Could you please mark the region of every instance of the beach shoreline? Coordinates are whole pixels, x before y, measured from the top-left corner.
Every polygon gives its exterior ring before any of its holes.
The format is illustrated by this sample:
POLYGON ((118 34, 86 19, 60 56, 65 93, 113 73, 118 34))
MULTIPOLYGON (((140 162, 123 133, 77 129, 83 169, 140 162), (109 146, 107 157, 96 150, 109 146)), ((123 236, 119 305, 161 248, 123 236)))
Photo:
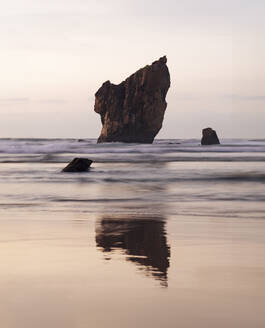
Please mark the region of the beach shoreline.
POLYGON ((218 327, 263 328, 265 324, 263 309, 265 290, 265 252, 264 163, 265 145, 243 141, 218 148, 202 147, 195 141, 186 141, 181 144, 174 140, 147 146, 114 144, 97 146, 92 141, 84 142, 82 157, 92 158, 94 162, 89 172, 79 173, 60 173, 68 160, 76 157, 78 153, 70 153, 74 143, 68 140, 50 141, 26 141, 21 148, 21 141, 13 140, 14 149, 22 149, 20 153, 2 152, 0 158, 0 177, 1 181, 0 200, 0 287, 0 315, 2 325, 7 328, 60 327, 70 328, 97 327, 153 327, 218 327), (61 153, 55 151, 63 144, 65 148, 61 153), (44 149, 54 149, 53 153, 42 153, 44 149))

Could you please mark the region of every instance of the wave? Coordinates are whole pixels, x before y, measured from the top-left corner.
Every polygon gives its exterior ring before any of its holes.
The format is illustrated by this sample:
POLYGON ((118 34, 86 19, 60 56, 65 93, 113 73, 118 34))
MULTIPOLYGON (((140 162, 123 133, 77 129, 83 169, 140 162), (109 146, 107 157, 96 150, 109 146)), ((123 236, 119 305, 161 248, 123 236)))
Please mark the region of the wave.
POLYGON ((0 154, 63 154, 67 153, 76 154, 151 154, 182 153, 226 153, 237 152, 235 153, 258 152, 265 153, 265 139, 260 139, 251 140, 245 139, 225 139, 221 140, 221 145, 201 146, 199 139, 158 139, 152 145, 144 144, 131 144, 117 143, 97 144, 95 139, 12 139, 4 138, 6 139, 0 139, 0 154))
POLYGON ((106 198, 88 199, 70 198, 53 198, 49 201, 56 202, 64 202, 69 203, 67 202, 85 203, 91 202, 94 203, 103 203, 120 202, 132 202, 143 201, 143 199, 141 198, 106 198))
POLYGON ((158 139, 152 144, 129 144, 119 143, 97 144, 95 139, 82 139, 82 141, 75 139, 0 139, 0 163, 4 164, 29 163, 59 163, 63 164, 67 163, 75 157, 88 157, 97 163, 151 163, 190 162, 265 162, 265 140, 230 139, 222 140, 222 145, 208 146, 200 146, 200 139, 158 139))
POLYGON ((193 170, 175 171, 168 170, 166 167, 161 169, 153 168, 136 169, 126 166, 125 170, 102 170, 99 168, 94 168, 87 172, 77 173, 74 174, 62 173, 58 170, 49 170, 43 171, 41 167, 37 170, 29 170, 26 168, 23 170, 1 170, 0 175, 0 180, 12 183, 22 182, 27 183, 35 183, 52 184, 56 183, 63 184, 73 183, 93 184, 97 183, 112 184, 124 184, 131 185, 135 184, 144 185, 146 184, 155 186, 158 184, 162 186, 178 184, 184 184, 186 185, 195 183, 203 185, 228 184, 233 185, 248 182, 265 185, 265 173, 261 167, 254 171, 239 171, 237 172, 233 169, 229 172, 217 170, 213 172, 198 168, 193 170))
MULTIPOLYGON (((265 154, 258 154, 248 154, 245 156, 236 156, 235 154, 232 156, 221 155, 215 156, 202 156, 201 154, 197 156, 166 156, 162 154, 151 155, 133 156, 134 155, 119 156, 111 154, 104 154, 104 157, 97 155, 85 154, 88 156, 84 156, 84 154, 79 154, 79 156, 84 157, 88 157, 96 163, 106 164, 111 163, 129 164, 146 163, 146 164, 150 163, 154 164, 176 162, 244 162, 265 162, 265 154)), ((63 165, 71 161, 76 154, 72 154, 67 156, 58 156, 54 155, 44 156, 36 156, 22 157, 14 156, 17 154, 12 154, 12 155, 4 157, 0 155, 0 163, 5 164, 12 164, 41 163, 45 164, 46 163, 61 164, 63 165)))
MULTIPOLYGON (((9 208, 36 207, 49 208, 50 204, 65 206, 79 206, 86 206, 87 203, 90 206, 96 206, 102 204, 113 204, 117 203, 126 205, 135 204, 146 206, 149 204, 153 204, 161 202, 166 203, 170 206, 170 204, 183 204, 193 202, 199 203, 206 202, 219 202, 231 203, 235 202, 254 203, 265 203, 265 197, 263 194, 241 193, 237 193, 233 195, 208 193, 202 194, 200 193, 184 194, 177 193, 179 194, 174 194, 162 196, 148 195, 142 195, 142 197, 134 197, 122 198, 118 197, 108 198, 104 197, 100 198, 92 198, 66 197, 62 196, 58 197, 33 197, 33 194, 30 200, 21 200, 21 202, 0 202, 0 208, 9 208)), ((254 210, 264 216, 264 209, 260 210, 258 208, 254 210)), ((230 215, 234 215, 231 211, 229 208, 230 215)))
POLYGON ((235 182, 252 182, 265 183, 265 174, 253 175, 255 176, 249 175, 243 175, 238 174, 240 175, 221 176, 217 177, 212 176, 198 177, 193 176, 187 177, 183 177, 167 178, 163 177, 159 178, 150 177, 150 179, 146 178, 139 178, 131 177, 130 179, 126 178, 122 179, 123 178, 114 178, 116 177, 102 179, 104 182, 115 183, 127 183, 132 182, 145 183, 149 182, 156 183, 160 182, 161 183, 165 183, 188 182, 214 182, 212 183, 221 182, 228 182, 230 183, 234 181, 235 182))

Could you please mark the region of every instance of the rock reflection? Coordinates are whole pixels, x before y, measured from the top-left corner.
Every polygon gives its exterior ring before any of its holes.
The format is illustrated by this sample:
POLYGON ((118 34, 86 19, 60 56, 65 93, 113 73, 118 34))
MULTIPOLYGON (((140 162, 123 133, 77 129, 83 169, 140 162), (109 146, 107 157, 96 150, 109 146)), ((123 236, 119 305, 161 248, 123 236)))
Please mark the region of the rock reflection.
POLYGON ((170 248, 167 244, 167 241, 165 229, 165 218, 138 218, 110 217, 104 216, 98 222, 96 230, 96 245, 101 248, 103 252, 107 252, 110 253, 118 249, 122 249, 127 256, 126 259, 144 268, 144 272, 160 280, 162 286, 167 287, 167 271, 169 267, 170 248))

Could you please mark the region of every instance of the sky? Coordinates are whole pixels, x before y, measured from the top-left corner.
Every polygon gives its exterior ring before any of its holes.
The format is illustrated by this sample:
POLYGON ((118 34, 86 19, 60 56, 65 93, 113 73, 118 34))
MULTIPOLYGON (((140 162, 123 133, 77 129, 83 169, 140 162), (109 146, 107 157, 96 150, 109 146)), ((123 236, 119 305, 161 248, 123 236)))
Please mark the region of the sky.
POLYGON ((137 70, 165 55, 168 59, 168 65, 171 77, 171 85, 167 97, 168 104, 162 128, 157 138, 200 138, 202 128, 210 126, 215 129, 221 138, 265 138, 265 0, 188 0, 184 1, 172 0, 28 0, 1 0, 0 28, 0 137, 44 137, 95 138, 99 136, 101 128, 100 116, 94 112, 94 95, 106 79, 117 85, 137 70))

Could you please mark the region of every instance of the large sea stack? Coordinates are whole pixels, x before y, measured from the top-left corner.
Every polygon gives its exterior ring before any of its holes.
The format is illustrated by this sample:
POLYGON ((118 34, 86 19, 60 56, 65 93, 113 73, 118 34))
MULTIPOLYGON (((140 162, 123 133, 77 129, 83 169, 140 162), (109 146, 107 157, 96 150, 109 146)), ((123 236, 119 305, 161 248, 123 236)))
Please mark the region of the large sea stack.
POLYGON ((148 143, 152 143, 155 137, 161 128, 167 104, 165 100, 167 92, 170 86, 170 77, 168 68, 166 64, 168 58, 164 57, 139 70, 124 81, 118 85, 113 84, 107 80, 95 94, 95 112, 100 114, 103 127, 100 135, 98 139, 98 143, 107 142, 148 143))

